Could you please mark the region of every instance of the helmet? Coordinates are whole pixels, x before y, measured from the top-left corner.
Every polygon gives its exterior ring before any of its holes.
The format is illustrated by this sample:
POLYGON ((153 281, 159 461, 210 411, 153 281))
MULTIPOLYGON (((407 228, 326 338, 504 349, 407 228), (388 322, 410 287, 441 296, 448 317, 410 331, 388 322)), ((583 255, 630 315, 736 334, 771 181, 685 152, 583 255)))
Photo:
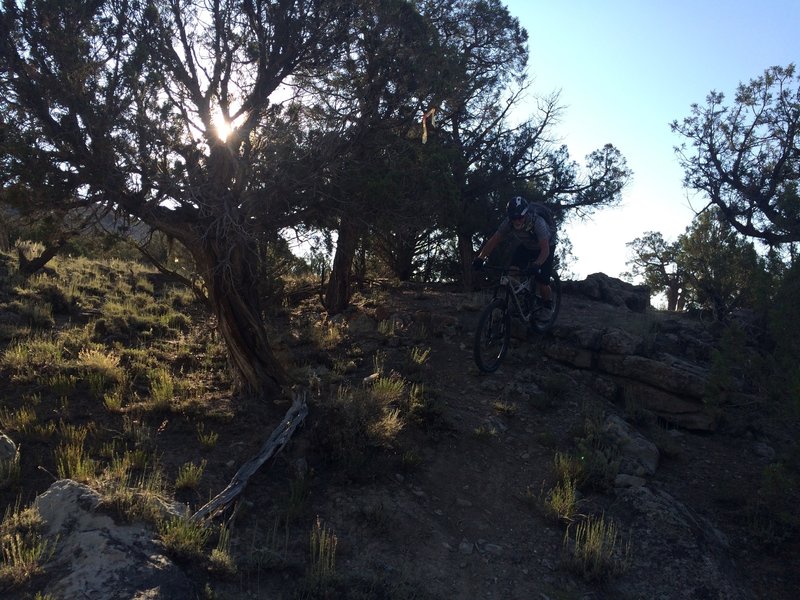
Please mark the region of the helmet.
POLYGON ((509 201, 507 207, 507 215, 510 220, 515 220, 527 214, 528 208, 528 202, 523 198, 519 196, 515 196, 509 201))

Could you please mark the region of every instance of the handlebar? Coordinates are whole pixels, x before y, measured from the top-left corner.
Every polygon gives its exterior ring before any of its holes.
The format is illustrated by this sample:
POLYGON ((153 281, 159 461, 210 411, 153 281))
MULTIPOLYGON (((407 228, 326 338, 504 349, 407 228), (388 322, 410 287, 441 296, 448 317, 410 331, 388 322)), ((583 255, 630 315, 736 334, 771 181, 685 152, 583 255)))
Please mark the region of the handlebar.
POLYGON ((520 269, 515 266, 503 266, 485 265, 476 271, 478 272, 483 271, 488 271, 497 272, 502 274, 511 273, 523 277, 528 277, 534 275, 540 271, 535 268, 520 269))

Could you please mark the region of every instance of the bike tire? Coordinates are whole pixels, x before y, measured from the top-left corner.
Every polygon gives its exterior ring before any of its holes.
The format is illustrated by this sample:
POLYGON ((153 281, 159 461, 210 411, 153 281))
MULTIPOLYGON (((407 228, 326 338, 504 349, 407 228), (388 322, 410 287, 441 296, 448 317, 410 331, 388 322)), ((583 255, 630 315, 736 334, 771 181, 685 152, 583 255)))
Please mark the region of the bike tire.
POLYGON ((548 319, 544 321, 536 320, 537 314, 533 314, 531 328, 539 333, 546 333, 552 328, 556 321, 560 311, 562 298, 561 283, 557 274, 553 273, 550 278, 551 298, 553 305, 552 311, 548 319))
POLYGON ((475 363, 481 371, 489 373, 496 371, 504 359, 509 348, 511 323, 506 301, 498 298, 486 306, 479 318, 476 330, 474 344, 474 355, 475 363))

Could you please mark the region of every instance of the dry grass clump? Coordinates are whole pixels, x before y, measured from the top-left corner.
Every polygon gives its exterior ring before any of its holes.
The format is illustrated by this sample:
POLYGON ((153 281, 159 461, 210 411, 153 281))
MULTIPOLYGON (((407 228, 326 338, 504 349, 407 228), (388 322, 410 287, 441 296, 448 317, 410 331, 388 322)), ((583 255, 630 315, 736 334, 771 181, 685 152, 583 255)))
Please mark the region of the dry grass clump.
POLYGON ((182 517, 170 517, 159 522, 157 527, 160 538, 168 554, 179 560, 191 561, 204 559, 205 545, 211 539, 212 531, 205 523, 182 517))
POLYGON ((578 522, 566 530, 564 537, 564 560, 568 567, 588 581, 604 581, 625 571, 630 561, 630 542, 624 542, 621 535, 613 521, 608 521, 602 516, 591 516, 578 522))
POLYGON ((18 500, 15 506, 6 509, 0 528, 0 583, 10 588, 21 586, 35 576, 43 572, 43 566, 52 555, 55 549, 54 544, 45 538, 40 531, 43 525, 40 514, 33 507, 21 508, 18 500))

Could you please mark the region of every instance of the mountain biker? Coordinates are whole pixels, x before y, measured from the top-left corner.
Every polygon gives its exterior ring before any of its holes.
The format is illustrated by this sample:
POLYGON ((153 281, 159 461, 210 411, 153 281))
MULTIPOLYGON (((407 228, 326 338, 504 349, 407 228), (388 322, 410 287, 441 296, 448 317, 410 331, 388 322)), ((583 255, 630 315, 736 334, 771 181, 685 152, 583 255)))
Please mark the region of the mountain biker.
POLYGON ((557 241, 557 233, 554 220, 549 210, 542 204, 528 201, 519 196, 510 199, 507 206, 507 215, 496 231, 480 250, 472 265, 474 270, 480 270, 497 245, 510 235, 517 239, 519 243, 513 254, 510 264, 522 270, 533 270, 533 276, 537 284, 537 288, 545 309, 538 317, 544 320, 548 319, 552 310, 551 290, 549 283, 554 261, 554 252, 557 241))

